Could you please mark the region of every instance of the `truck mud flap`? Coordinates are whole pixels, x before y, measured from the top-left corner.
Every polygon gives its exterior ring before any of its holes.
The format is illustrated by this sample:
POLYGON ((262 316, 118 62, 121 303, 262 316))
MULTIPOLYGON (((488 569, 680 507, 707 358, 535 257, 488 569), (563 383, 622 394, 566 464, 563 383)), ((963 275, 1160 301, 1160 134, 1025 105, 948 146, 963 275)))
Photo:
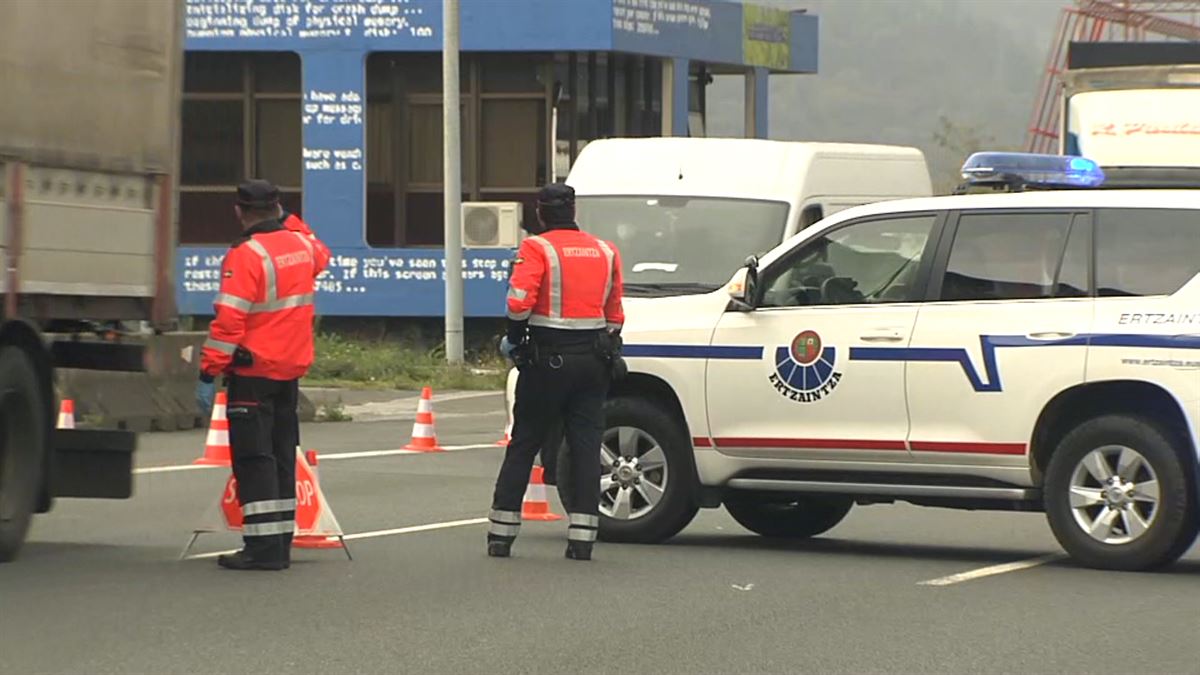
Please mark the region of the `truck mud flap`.
POLYGON ((138 436, 133 432, 116 430, 70 429, 57 429, 54 433, 55 463, 52 488, 53 497, 112 499, 126 499, 132 496, 133 479, 132 474, 134 454, 138 436))

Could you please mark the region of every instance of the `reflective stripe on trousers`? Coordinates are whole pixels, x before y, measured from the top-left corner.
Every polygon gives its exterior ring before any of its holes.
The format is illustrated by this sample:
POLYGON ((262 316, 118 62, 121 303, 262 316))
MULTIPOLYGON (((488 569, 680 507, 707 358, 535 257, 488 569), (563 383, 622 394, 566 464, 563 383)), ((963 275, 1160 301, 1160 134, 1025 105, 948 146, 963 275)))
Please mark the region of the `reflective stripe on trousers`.
POLYGON ((488 533, 489 537, 505 539, 510 539, 514 538, 519 534, 521 521, 521 516, 520 512, 512 511, 492 510, 489 514, 489 528, 488 533))
POLYGON ((599 515, 569 513, 568 541, 596 542, 599 524, 599 515))

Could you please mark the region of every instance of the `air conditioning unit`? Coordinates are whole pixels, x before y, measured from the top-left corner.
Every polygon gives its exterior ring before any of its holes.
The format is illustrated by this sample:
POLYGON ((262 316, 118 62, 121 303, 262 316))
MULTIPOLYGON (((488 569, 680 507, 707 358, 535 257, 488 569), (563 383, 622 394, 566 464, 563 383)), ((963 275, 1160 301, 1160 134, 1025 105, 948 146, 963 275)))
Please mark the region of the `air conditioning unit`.
POLYGON ((523 210, 523 205, 518 202, 464 202, 462 206, 462 239, 464 248, 516 248, 519 243, 523 210))

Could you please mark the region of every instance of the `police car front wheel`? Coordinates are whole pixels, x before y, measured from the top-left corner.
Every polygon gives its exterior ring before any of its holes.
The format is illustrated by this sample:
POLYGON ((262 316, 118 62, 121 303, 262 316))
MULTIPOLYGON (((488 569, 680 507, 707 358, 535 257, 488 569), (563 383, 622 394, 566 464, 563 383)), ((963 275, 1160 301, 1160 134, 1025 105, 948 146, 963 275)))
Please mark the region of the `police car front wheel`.
POLYGON ((657 543, 673 537, 693 519, 699 509, 695 499, 695 472, 691 458, 692 448, 679 422, 653 400, 637 397, 619 397, 608 401, 605 411, 606 424, 601 451, 600 539, 607 541, 657 543))
POLYGON ((1106 415, 1082 423, 1064 437, 1052 457, 1047 469, 1044 496, 1047 519, 1057 539, 1074 560, 1091 567, 1127 571, 1155 569, 1176 561, 1195 540, 1200 523, 1193 469, 1172 440, 1173 436, 1151 420, 1125 415, 1106 415))

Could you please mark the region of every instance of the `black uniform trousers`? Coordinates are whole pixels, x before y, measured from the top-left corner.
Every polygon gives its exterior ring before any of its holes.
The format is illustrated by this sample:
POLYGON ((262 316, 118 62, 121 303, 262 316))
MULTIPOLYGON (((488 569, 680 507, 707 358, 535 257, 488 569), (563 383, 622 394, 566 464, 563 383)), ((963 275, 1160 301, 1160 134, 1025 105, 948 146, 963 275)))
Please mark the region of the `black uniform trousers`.
POLYGON ((228 415, 233 469, 243 513, 243 534, 246 554, 255 560, 289 561, 295 521, 295 472, 299 425, 297 409, 299 388, 297 379, 284 381, 233 375, 228 380, 228 415))
POLYGON ((513 541, 519 533, 522 504, 535 456, 541 450, 544 458, 557 449, 543 447, 549 431, 561 420, 568 448, 570 464, 570 502, 568 506, 568 540, 580 542, 595 542, 599 524, 600 473, 600 449, 604 426, 603 407, 608 391, 610 378, 607 365, 594 353, 559 354, 552 348, 541 348, 541 360, 522 369, 517 382, 514 405, 514 423, 510 441, 497 479, 490 516, 488 540, 513 541))

